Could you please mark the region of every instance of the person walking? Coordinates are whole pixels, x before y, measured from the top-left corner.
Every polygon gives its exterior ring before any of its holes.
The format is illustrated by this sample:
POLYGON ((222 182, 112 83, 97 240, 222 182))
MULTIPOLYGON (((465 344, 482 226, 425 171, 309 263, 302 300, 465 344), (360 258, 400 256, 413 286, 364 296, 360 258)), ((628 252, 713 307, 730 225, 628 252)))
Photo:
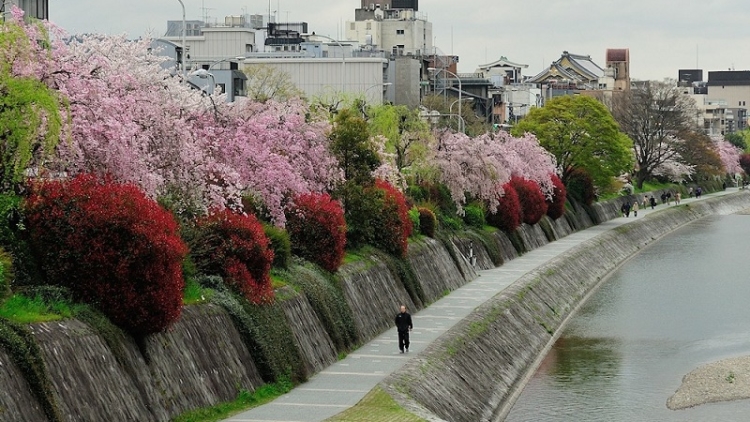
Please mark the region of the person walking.
POLYGON ((627 201, 621 205, 621 211, 624 217, 629 217, 630 209, 631 211, 631 206, 629 201, 627 201))
POLYGON ((678 191, 675 195, 675 200, 676 204, 680 204, 681 202, 681 193, 679 192, 678 191))
POLYGON ((633 214, 634 212, 634 217, 638 217, 637 216, 639 209, 639 203, 637 199, 633 204, 632 208, 633 214))
POLYGON ((657 202, 655 198, 656 197, 652 195, 650 198, 650 203, 652 211, 653 210, 657 204, 657 202))
POLYGON ((410 343, 409 337, 409 333, 413 328, 412 319, 410 314, 406 311, 406 307, 401 304, 400 311, 395 318, 395 323, 397 328, 398 334, 398 341, 399 349, 401 353, 408 352, 410 343))

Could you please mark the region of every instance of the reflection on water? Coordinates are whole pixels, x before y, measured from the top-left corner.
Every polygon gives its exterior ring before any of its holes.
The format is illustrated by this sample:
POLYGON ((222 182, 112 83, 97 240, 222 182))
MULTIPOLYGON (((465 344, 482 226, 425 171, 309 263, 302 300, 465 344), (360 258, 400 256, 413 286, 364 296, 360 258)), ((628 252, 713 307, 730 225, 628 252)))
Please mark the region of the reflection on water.
POLYGON ((750 421, 750 401, 711 404, 679 411, 667 410, 665 401, 679 386, 683 375, 703 364, 729 357, 750 354, 750 233, 750 216, 733 215, 708 219, 694 223, 647 248, 617 271, 589 301, 571 321, 523 392, 506 421, 750 421))

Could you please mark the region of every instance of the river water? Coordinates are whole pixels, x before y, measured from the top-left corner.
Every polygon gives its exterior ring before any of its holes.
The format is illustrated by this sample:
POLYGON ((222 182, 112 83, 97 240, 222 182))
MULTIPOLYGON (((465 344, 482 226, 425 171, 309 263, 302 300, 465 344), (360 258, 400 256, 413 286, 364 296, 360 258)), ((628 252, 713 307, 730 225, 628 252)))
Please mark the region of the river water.
POLYGON ((750 215, 731 215, 701 220, 677 231, 646 248, 614 273, 571 320, 554 346, 513 407, 506 421, 632 422, 637 421, 750 421, 750 400, 709 404, 678 411, 667 410, 666 402, 679 386, 684 375, 701 365, 726 358, 750 354, 750 215))

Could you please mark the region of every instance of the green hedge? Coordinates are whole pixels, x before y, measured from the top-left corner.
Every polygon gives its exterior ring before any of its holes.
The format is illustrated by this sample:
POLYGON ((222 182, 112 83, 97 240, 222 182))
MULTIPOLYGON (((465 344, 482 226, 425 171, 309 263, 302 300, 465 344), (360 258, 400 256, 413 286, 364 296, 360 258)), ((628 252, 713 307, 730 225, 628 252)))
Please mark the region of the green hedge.
POLYGON ((0 318, 0 345, 10 356, 21 372, 28 383, 32 392, 37 399, 49 421, 54 422, 60 422, 64 420, 54 396, 50 379, 43 360, 41 352, 32 335, 26 327, 0 318))
POLYGON ((338 284, 333 277, 327 274, 314 264, 302 260, 298 260, 290 266, 288 272, 284 276, 292 285, 298 288, 304 293, 328 334, 339 352, 351 350, 357 343, 358 339, 352 312, 348 305, 338 284))
POLYGON ((223 288, 212 296, 212 302, 224 308, 230 315, 244 342, 248 348, 254 360, 259 373, 265 382, 273 382, 287 378, 296 384, 305 380, 305 370, 301 355, 293 340, 293 335, 279 300, 271 304, 258 305, 252 304, 230 293, 227 289, 223 288))

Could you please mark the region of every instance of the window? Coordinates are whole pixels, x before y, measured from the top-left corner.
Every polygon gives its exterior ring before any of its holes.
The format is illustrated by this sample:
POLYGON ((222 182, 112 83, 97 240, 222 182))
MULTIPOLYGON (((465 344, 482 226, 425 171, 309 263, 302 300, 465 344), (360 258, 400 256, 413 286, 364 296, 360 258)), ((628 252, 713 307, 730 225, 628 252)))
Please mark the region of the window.
POLYGON ((396 29, 396 34, 399 35, 404 35, 405 31, 402 29, 398 29, 397 31, 396 29))
POLYGON ((367 22, 366 25, 366 30, 370 30, 372 29, 372 25, 371 22, 367 22))
POLYGON ((352 22, 350 24, 350 30, 353 31, 356 29, 355 24, 356 23, 352 22))

